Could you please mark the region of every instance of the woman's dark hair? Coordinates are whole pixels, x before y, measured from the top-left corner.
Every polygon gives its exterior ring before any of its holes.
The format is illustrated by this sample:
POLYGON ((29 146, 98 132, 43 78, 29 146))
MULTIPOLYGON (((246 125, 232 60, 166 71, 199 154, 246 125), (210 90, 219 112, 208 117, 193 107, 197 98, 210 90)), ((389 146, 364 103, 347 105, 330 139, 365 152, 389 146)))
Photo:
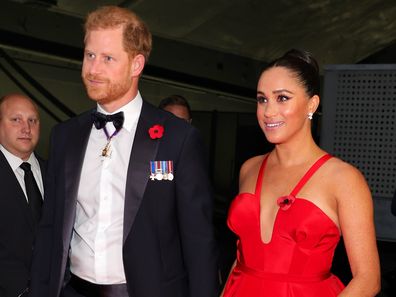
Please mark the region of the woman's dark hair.
POLYGON ((286 68, 295 74, 297 78, 305 88, 308 95, 311 97, 315 95, 319 95, 320 89, 319 67, 317 62, 309 52, 293 49, 287 52, 281 57, 276 59, 268 65, 263 69, 262 73, 271 68, 276 67, 282 67, 286 68))

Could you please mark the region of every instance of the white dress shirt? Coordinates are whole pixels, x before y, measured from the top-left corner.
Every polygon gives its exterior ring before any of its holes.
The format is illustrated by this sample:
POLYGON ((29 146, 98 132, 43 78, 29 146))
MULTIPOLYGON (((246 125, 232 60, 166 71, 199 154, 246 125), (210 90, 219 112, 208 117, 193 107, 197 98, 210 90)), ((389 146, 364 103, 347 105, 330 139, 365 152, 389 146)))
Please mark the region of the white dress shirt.
MULTIPOLYGON (((101 156, 103 148, 107 145, 107 138, 103 129, 97 130, 93 125, 87 146, 79 184, 75 223, 71 243, 70 256, 71 272, 83 279, 98 284, 118 284, 126 282, 122 257, 123 234, 124 205, 127 173, 131 151, 138 121, 142 106, 142 99, 139 92, 134 99, 114 113, 124 111, 124 119, 123 128, 110 140, 110 154, 106 157, 101 156)), ((107 123, 106 129, 111 136, 115 130, 113 123, 107 123)), ((96 109, 101 113, 106 113, 99 104, 96 109)))
POLYGON ((26 200, 28 201, 25 185, 24 176, 24 171, 19 167, 23 162, 27 162, 31 164, 31 169, 37 185, 41 193, 42 198, 43 197, 44 191, 42 176, 40 166, 38 161, 33 152, 27 161, 24 161, 20 158, 14 155, 1 145, 0 144, 0 149, 4 155, 13 171, 25 195, 26 200))

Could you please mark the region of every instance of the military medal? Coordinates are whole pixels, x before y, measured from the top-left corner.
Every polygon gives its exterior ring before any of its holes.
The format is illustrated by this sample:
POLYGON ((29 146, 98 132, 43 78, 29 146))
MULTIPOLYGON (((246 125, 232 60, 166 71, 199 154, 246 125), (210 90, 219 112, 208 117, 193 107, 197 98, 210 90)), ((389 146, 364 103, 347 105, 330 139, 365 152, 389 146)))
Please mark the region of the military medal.
POLYGON ((150 161, 150 179, 153 180, 155 179, 155 161, 150 161))
POLYGON ((97 111, 92 111, 91 115, 95 128, 99 130, 102 129, 106 136, 107 142, 105 146, 101 151, 100 157, 102 157, 102 161, 110 157, 112 152, 111 147, 111 141, 114 136, 118 134, 122 127, 124 120, 124 115, 123 111, 118 112, 110 115, 101 113, 97 111), (115 129, 115 131, 110 135, 106 127, 108 122, 112 122, 115 129))
POLYGON ((168 170, 167 161, 161 161, 162 170, 163 174, 163 178, 164 180, 168 180, 168 170))
POLYGON ((110 142, 111 138, 107 143, 105 147, 103 148, 101 156, 104 157, 109 157, 111 154, 111 147, 110 142))
POLYGON ((107 127, 103 127, 103 130, 107 138, 107 142, 101 153, 101 157, 104 158, 111 157, 111 152, 112 154, 111 147, 111 141, 114 136, 119 132, 119 130, 115 130, 113 134, 111 135, 110 136, 106 128, 107 127))
POLYGON ((173 172, 173 161, 167 161, 167 163, 168 175, 167 173, 168 180, 172 181, 174 177, 173 172))
POLYGON ((162 180, 163 178, 163 172, 161 164, 161 161, 155 161, 155 178, 158 180, 162 180))
POLYGON ((173 172, 173 161, 150 161, 150 174, 149 178, 152 180, 167 180, 171 181, 174 177, 173 172))

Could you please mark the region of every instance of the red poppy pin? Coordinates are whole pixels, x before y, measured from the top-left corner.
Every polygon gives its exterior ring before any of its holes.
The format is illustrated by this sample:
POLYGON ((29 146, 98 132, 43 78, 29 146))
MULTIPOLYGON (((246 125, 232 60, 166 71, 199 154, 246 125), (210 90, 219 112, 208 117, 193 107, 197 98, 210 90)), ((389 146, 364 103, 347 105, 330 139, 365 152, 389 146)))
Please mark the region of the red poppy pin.
POLYGON ((148 130, 151 139, 158 139, 162 138, 164 131, 164 127, 161 125, 157 124, 153 126, 148 130))
POLYGON ((295 197, 291 195, 287 195, 289 196, 284 196, 280 197, 277 199, 277 203, 282 210, 286 210, 289 209, 292 204, 295 200, 295 197))

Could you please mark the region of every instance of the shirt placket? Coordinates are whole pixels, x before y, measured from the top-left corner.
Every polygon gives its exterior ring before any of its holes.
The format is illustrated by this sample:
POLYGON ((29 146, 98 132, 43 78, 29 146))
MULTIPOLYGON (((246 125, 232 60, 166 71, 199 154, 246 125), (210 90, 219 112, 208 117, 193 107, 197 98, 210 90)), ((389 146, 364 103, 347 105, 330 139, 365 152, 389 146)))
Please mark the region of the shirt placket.
POLYGON ((97 229, 95 241, 95 272, 96 276, 100 279, 106 278, 107 274, 108 257, 108 253, 106 251, 106 246, 107 240, 106 235, 106 231, 110 223, 111 215, 111 207, 110 203, 112 196, 112 185, 111 162, 111 158, 106 158, 102 161, 103 163, 100 181, 99 201, 97 229))

